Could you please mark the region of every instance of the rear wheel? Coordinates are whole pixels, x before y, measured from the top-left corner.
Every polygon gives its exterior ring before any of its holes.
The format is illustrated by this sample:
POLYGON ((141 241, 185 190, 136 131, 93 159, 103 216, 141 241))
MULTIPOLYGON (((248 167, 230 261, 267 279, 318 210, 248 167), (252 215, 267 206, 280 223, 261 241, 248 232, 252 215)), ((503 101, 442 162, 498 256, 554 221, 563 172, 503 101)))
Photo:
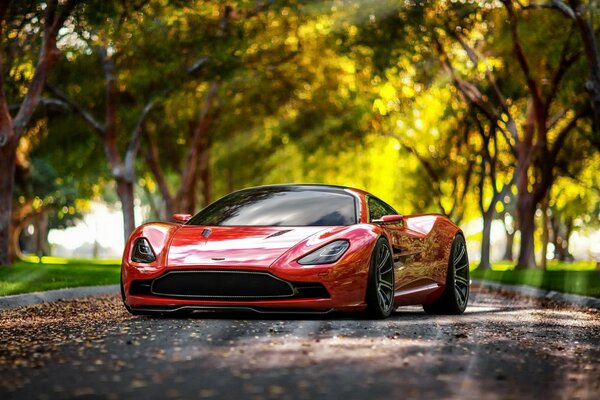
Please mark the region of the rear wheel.
POLYGON ((444 291, 440 297, 432 303, 423 305, 425 312, 432 314, 446 314, 455 315, 462 314, 466 308, 468 301, 469 293, 470 277, 468 256, 464 237, 460 233, 454 238, 448 264, 447 278, 444 291))
POLYGON ((389 244, 385 238, 379 238, 372 254, 369 275, 367 291, 367 299, 368 311, 371 316, 381 319, 389 317, 395 309, 394 304, 394 273, 392 253, 389 244))

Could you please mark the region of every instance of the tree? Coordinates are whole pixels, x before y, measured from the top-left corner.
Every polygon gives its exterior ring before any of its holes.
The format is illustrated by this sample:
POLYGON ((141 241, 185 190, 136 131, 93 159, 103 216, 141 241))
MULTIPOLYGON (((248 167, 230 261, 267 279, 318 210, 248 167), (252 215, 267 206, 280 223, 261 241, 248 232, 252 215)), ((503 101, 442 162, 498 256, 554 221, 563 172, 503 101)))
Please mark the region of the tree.
MULTIPOLYGON (((441 58, 463 96, 491 121, 503 122, 498 127, 507 137, 506 141, 515 157, 514 180, 518 189, 517 198, 517 217, 521 240, 519 255, 517 264, 522 267, 535 267, 534 238, 535 223, 534 217, 537 206, 547 195, 556 177, 556 165, 558 157, 568 136, 575 130, 579 121, 586 114, 586 109, 575 104, 575 110, 566 108, 557 100, 560 93, 566 86, 563 79, 569 70, 579 58, 579 52, 572 49, 571 31, 573 27, 568 27, 555 67, 545 67, 541 72, 533 73, 519 30, 519 19, 527 16, 518 16, 512 1, 508 0, 503 2, 509 22, 507 32, 507 44, 514 57, 514 64, 505 64, 505 71, 519 73, 523 78, 527 92, 519 93, 513 91, 511 99, 505 95, 489 67, 484 65, 485 77, 492 90, 491 96, 485 95, 479 84, 457 75, 439 41, 437 46, 441 51, 441 58), (548 80, 550 85, 542 85, 542 80, 548 80), (521 96, 520 109, 515 106, 521 96), (520 129, 517 121, 523 121, 520 129), (515 72, 513 66, 518 67, 515 72), (555 139, 550 141, 551 135, 555 139)), ((455 38, 475 66, 479 65, 479 56, 463 35, 467 32, 463 27, 454 29, 450 24, 443 32, 450 32, 447 36, 455 38)), ((538 19, 537 25, 530 23, 537 31, 528 37, 538 38, 543 25, 538 19)), ((536 57, 545 57, 552 61, 552 56, 536 53, 536 57)), ((503 56, 506 61, 510 53, 503 56)), ((500 32, 496 41, 503 36, 500 32)), ((572 103, 566 107, 573 107, 572 103)))
MULTIPOLYGON (((168 28, 166 21, 174 9, 163 7, 153 2, 143 2, 138 4, 109 7, 108 12, 113 25, 104 23, 94 26, 95 15, 88 15, 89 22, 77 36, 86 45, 80 51, 79 62, 86 63, 89 58, 96 58, 101 67, 104 104, 100 106, 94 97, 87 97, 88 105, 77 99, 73 94, 49 84, 47 88, 54 96, 68 104, 70 108, 80 116, 101 140, 111 176, 115 183, 123 214, 125 241, 135 228, 134 211, 134 189, 136 182, 136 159, 142 137, 143 126, 154 107, 183 84, 185 80, 202 69, 209 59, 205 56, 200 56, 189 65, 189 57, 181 59, 172 56, 170 45, 183 47, 187 53, 191 53, 189 48, 190 38, 180 41, 178 29, 165 38, 163 30, 168 28), (171 58, 162 65, 162 74, 152 70, 142 60, 153 50, 155 58, 165 57, 169 53, 171 58), (124 38, 132 35, 132 31, 144 34, 139 41, 126 46, 124 38), (103 120, 94 116, 103 105, 103 120), (154 37, 163 41, 147 42, 148 37, 154 37), (124 132, 129 129, 128 140, 123 140, 124 132), (119 80, 120 76, 129 77, 127 81, 119 80), (152 20, 148 15, 157 17, 152 20), (143 107, 135 106, 142 103, 143 107)), ((79 82, 69 82, 74 90, 80 89, 79 82)))
POLYGON ((590 97, 590 108, 592 112, 593 128, 593 134, 590 135, 590 142, 600 150, 600 53, 596 38, 597 33, 593 29, 593 1, 589 1, 587 6, 580 0, 568 0, 568 4, 560 0, 553 0, 545 6, 558 9, 567 17, 575 22, 578 28, 586 57, 588 68, 588 78, 584 86, 590 97))
MULTIPOLYGON (((49 0, 45 5, 42 41, 35 71, 29 83, 17 113, 13 118, 9 111, 9 100, 5 94, 4 69, 3 58, 0 54, 0 265, 8 265, 13 261, 9 256, 10 235, 9 230, 12 211, 12 203, 17 146, 32 116, 40 101, 41 94, 50 71, 58 59, 57 36, 59 31, 79 1, 75 0, 69 0, 59 9, 57 0, 49 0)), ((7 23, 6 16, 15 18, 19 10, 15 8, 10 8, 11 3, 5 0, 0 6, 0 35, 5 39, 7 23)))

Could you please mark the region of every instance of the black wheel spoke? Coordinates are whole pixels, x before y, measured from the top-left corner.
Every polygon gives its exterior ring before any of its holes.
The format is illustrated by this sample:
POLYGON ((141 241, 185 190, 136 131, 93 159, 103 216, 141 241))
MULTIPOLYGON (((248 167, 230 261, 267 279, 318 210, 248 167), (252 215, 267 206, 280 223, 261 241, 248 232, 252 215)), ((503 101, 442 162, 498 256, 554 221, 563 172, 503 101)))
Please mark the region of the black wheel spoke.
POLYGON ((456 245, 454 252, 455 256, 453 257, 454 277, 454 289, 457 302, 459 306, 464 307, 468 300, 469 287, 470 283, 469 278, 469 268, 468 257, 465 244, 460 240, 456 245))
POLYGON ((386 263, 389 258, 389 251, 388 253, 387 248, 384 247, 385 251, 384 252, 383 260, 381 260, 381 256, 377 267, 380 272, 381 270, 381 268, 385 266, 386 263))
POLYGON ((461 245, 457 246, 457 250, 458 254, 456 254, 453 260, 453 265, 456 267, 458 265, 465 254, 465 250, 466 250, 464 245, 460 244, 461 245))
POLYGON ((382 276, 387 274, 391 271, 393 267, 392 265, 388 265, 388 268, 384 270, 379 272, 382 276))
POLYGON ((464 304, 465 300, 465 293, 464 293, 458 288, 456 288, 455 291, 458 300, 461 305, 464 304))
POLYGON ((393 289, 393 285, 389 282, 381 280, 379 284, 381 288, 382 287, 383 287, 389 290, 391 290, 393 289))
POLYGON ((391 252, 387 245, 379 241, 379 245, 375 252, 375 258, 372 266, 374 275, 373 290, 376 296, 375 300, 379 306, 379 308, 383 314, 388 314, 394 302, 394 273, 391 252))
POLYGON ((456 267, 456 270, 457 272, 462 270, 467 267, 468 267, 468 263, 464 263, 456 267))
POLYGON ((433 314, 445 314, 458 315, 464 313, 469 301, 470 279, 469 258, 464 237, 460 232, 454 236, 449 256, 447 259, 448 264, 444 290, 438 298, 431 303, 422 305, 426 313, 433 314))
POLYGON ((378 296, 380 305, 382 309, 385 309, 386 307, 386 299, 385 295, 382 290, 378 290, 378 296))
POLYGON ((463 276, 457 275, 455 277, 456 284, 457 286, 460 285, 464 287, 467 287, 469 284, 469 280, 463 276))

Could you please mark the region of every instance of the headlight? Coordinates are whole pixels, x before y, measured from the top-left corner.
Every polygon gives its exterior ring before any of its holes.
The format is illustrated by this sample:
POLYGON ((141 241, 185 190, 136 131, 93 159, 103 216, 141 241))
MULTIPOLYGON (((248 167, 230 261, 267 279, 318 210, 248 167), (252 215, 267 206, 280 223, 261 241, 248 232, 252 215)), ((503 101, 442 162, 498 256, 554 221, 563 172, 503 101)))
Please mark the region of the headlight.
POLYGON ((131 259, 132 261, 140 263, 150 263, 156 260, 155 255, 148 241, 144 238, 138 238, 134 243, 132 250, 131 259))
POLYGON ((350 243, 346 240, 337 240, 326 245, 310 253, 297 261, 300 265, 313 265, 334 263, 341 258, 341 257, 349 247, 350 243))

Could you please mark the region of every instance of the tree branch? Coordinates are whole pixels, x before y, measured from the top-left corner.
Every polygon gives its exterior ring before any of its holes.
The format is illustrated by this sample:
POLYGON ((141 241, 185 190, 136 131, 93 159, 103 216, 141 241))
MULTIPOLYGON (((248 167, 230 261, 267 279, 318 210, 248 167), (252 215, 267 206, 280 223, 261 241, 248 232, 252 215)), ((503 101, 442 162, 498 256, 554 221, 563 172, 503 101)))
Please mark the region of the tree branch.
POLYGON ((575 128, 577 123, 579 119, 589 111, 589 107, 584 107, 576 113, 566 126, 562 128, 554 142, 551 148, 550 153, 550 159, 555 160, 559 152, 562 148, 570 132, 575 128))
POLYGON ((549 130, 554 127, 559 120, 567 113, 567 109, 562 109, 553 116, 549 121, 546 126, 546 129, 549 130))
POLYGON ((125 176, 128 181, 133 181, 135 172, 134 165, 136 156, 139 149, 140 139, 143 124, 145 121, 149 113, 155 105, 155 101, 152 100, 147 103, 137 119, 134 129, 132 130, 131 137, 125 155, 125 176))
POLYGON ((487 109, 482 101, 482 97, 481 93, 476 86, 460 78, 453 67, 439 39, 436 37, 434 40, 440 56, 440 61, 444 69, 451 77, 456 87, 461 93, 466 101, 482 112, 490 121, 494 121, 498 120, 496 111, 487 109))
MULTIPOLYGON (((12 129, 12 120, 6 98, 5 94, 4 85, 3 61, 2 52, 0 52, 0 147, 4 146, 13 138, 14 132, 12 129)), ((0 4, 0 34, 1 36, 5 22, 5 17, 10 1, 5 1, 0 4)))
MULTIPOLYGON (((47 98, 41 97, 39 103, 42 107, 49 108, 54 108, 63 111, 67 111, 72 109, 69 104, 63 100, 56 98, 47 98)), ((22 104, 10 104, 8 107, 10 112, 17 112, 22 104)))
POLYGON ((191 75, 197 71, 209 61, 209 57, 204 56, 199 59, 194 63, 186 70, 187 74, 191 75))
MULTIPOLYGON (((516 128, 516 124, 507 105, 506 99, 495 80, 488 69, 486 67, 485 75, 486 79, 491 86, 500 108, 506 115, 508 119, 506 126, 514 141, 518 144, 520 140, 516 128)), ((474 49, 468 45, 466 41, 457 33, 453 33, 453 35, 461 45, 468 55, 471 60, 476 66, 480 59, 480 58, 474 49)), ((489 115, 488 118, 494 123, 499 127, 497 121, 500 119, 497 113, 493 115, 493 121, 489 115)), ((514 153, 514 148, 508 139, 507 142, 511 148, 514 153)), ((455 31, 449 28, 449 31, 453 32, 455 31)))
POLYGON ((94 118, 92 114, 68 96, 68 95, 52 85, 46 82, 45 88, 60 100, 64 102, 68 107, 80 115, 88 124, 97 133, 102 137, 104 135, 105 129, 104 125, 94 118))
POLYGON ((80 0, 68 0, 65 5, 62 12, 56 17, 57 0, 48 0, 46 8, 44 23, 44 33, 38 61, 33 77, 29 85, 20 109, 13 120, 13 126, 16 137, 20 138, 24 132, 25 127, 28 123, 39 102, 40 96, 46 82, 49 72, 58 59, 58 50, 56 47, 56 37, 60 28, 64 23, 66 19, 80 0))
POLYGON ((211 112, 213 103, 218 91, 219 84, 216 80, 211 83, 205 96, 204 103, 199 116, 198 121, 194 130, 191 142, 189 146, 185 161, 185 166, 182 175, 180 186, 176 196, 180 198, 187 189, 192 186, 192 182, 196 176, 196 169, 199 152, 199 148, 206 136, 210 121, 209 117, 211 112))
POLYGON ((501 0, 505 6, 510 22, 510 26, 513 45, 513 51, 514 51, 518 62, 522 71, 525 76, 526 82, 531 95, 536 110, 543 111, 543 104, 539 89, 531 73, 530 68, 521 43, 517 28, 517 18, 512 5, 512 0, 501 0))
POLYGON ((550 108, 552 102, 557 95, 560 83, 568 70, 575 62, 579 57, 581 53, 579 51, 572 55, 568 56, 571 38, 573 34, 573 29, 571 29, 561 51, 560 60, 551 80, 550 90, 545 100, 546 114, 550 108))
POLYGON ((552 0, 552 4, 555 8, 559 10, 568 17, 573 20, 577 20, 574 12, 573 9, 566 4, 559 0, 552 0))
POLYGON ((98 47, 97 50, 101 59, 105 83, 105 126, 103 138, 105 152, 110 166, 112 175, 117 178, 125 178, 125 172, 118 149, 116 140, 117 132, 117 95, 115 69, 114 61, 108 53, 107 47, 98 47))
POLYGON ((0 34, 2 34, 4 24, 7 11, 9 6, 11 2, 12 1, 8 0, 0 3, 0 34))
POLYGON ((600 136, 600 52, 596 40, 596 36, 592 26, 592 19, 587 20, 583 15, 583 7, 580 0, 569 0, 571 6, 575 13, 575 18, 579 29, 585 52, 588 65, 589 76, 588 80, 584 85, 590 96, 590 104, 594 122, 593 127, 597 135, 600 136))
POLYGON ((155 179, 162 196, 166 204, 167 213, 173 213, 173 197, 168 185, 163 171, 160 164, 158 149, 150 134, 146 131, 143 132, 148 148, 146 154, 146 161, 155 179))

